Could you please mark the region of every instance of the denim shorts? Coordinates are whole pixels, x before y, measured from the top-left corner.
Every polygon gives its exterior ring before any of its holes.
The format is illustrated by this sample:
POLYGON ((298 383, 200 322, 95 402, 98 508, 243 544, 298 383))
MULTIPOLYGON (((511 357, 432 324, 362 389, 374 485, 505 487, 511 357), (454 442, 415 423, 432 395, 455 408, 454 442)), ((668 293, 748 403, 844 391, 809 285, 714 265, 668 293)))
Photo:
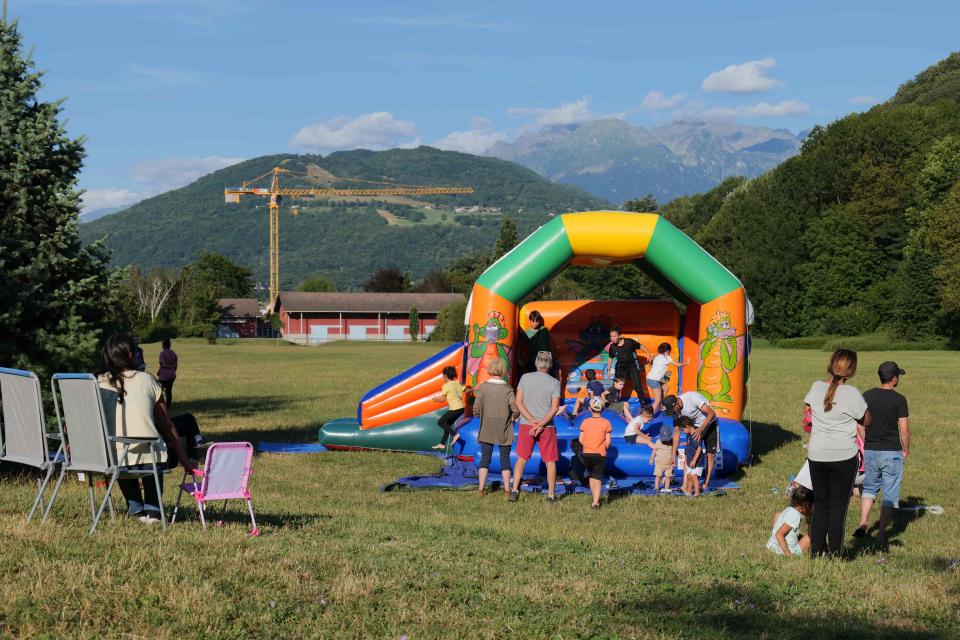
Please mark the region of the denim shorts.
POLYGON ((883 507, 899 508, 899 496, 903 475, 903 456, 901 451, 886 451, 864 450, 865 475, 862 495, 867 498, 875 499, 881 490, 883 495, 882 502, 883 507))
POLYGON ((662 385, 661 381, 648 378, 646 380, 647 386, 651 389, 656 389, 661 387, 662 385))

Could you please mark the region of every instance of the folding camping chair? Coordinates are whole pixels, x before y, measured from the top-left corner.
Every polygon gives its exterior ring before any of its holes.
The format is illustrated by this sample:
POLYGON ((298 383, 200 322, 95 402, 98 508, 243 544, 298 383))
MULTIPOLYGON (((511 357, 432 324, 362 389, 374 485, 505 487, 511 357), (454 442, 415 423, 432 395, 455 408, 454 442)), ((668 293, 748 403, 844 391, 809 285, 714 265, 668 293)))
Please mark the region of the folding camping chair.
MULTIPOLYGON (((161 495, 160 475, 167 470, 159 468, 159 454, 164 446, 161 436, 144 438, 111 436, 100 388, 95 377, 87 373, 59 373, 54 375, 51 383, 59 430, 65 446, 66 459, 46 513, 45 519, 67 473, 71 472, 84 473, 87 479, 92 519, 91 534, 95 531, 105 508, 109 505, 111 520, 115 519, 111 492, 119 478, 141 478, 146 482, 151 475, 157 487, 157 495, 161 495), (150 445, 150 468, 146 469, 118 464, 116 446, 121 445, 120 459, 125 461, 132 445, 150 445), (94 492, 93 473, 107 477, 107 485, 104 497, 97 510, 94 492)), ((161 520, 163 528, 167 527, 166 517, 161 503, 161 520)))
POLYGON ((246 501, 252 522, 251 537, 260 535, 255 519, 250 492, 247 487, 249 477, 252 473, 252 460, 254 449, 250 442, 218 442, 209 446, 203 469, 184 474, 171 522, 175 522, 179 506, 184 492, 190 493, 195 499, 203 528, 206 529, 205 506, 207 502, 223 500, 223 511, 226 512, 227 500, 242 499, 246 501), (193 476, 193 482, 185 481, 188 474, 193 476), (197 482, 198 476, 202 481, 197 482))
POLYGON ((36 468, 45 473, 44 477, 38 481, 38 492, 27 517, 29 523, 38 507, 43 511, 43 498, 55 469, 63 463, 63 446, 62 439, 52 453, 47 440, 59 440, 58 435, 47 432, 44 417, 39 379, 34 373, 16 369, 0 368, 0 401, 2 408, 0 435, 0 461, 18 463, 36 468))

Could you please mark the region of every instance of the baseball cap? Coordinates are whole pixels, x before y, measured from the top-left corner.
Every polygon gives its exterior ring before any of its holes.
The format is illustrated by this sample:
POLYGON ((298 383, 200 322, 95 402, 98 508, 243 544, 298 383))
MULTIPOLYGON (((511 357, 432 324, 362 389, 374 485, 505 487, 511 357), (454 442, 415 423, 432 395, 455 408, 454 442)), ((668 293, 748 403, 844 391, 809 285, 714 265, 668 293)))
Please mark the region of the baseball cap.
POLYGON ((668 424, 665 422, 661 424, 659 435, 660 442, 665 444, 672 443, 673 435, 673 430, 672 425, 668 424))
POLYGON ((879 365, 878 370, 878 374, 882 380, 890 380, 895 377, 902 375, 905 375, 905 371, 898 366, 896 362, 890 361, 886 361, 879 365))
POLYGON ((603 410, 604 406, 604 402, 602 398, 596 396, 591 399, 590 404, 590 409, 594 411, 599 412, 603 410))
POLYGON ((663 399, 662 404, 665 416, 674 416, 676 411, 677 396, 671 395, 663 399))

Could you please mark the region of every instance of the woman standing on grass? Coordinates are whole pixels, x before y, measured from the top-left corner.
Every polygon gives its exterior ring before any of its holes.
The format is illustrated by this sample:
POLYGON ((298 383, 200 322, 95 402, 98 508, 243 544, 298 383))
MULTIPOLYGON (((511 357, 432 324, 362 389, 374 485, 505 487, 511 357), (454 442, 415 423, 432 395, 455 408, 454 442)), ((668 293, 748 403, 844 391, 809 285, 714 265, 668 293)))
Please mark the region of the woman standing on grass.
POLYGON ((510 496, 510 451, 514 436, 514 422, 519 415, 515 400, 515 393, 511 386, 502 378, 507 370, 507 364, 501 359, 497 359, 488 364, 488 371, 491 377, 482 383, 477 390, 474 406, 474 415, 479 416, 480 424, 478 439, 481 449, 481 457, 478 474, 479 494, 483 496, 494 445, 498 447, 504 494, 510 496))
POLYGON ((847 349, 837 349, 830 359, 827 379, 814 381, 804 400, 812 418, 812 429, 807 451, 814 498, 814 506, 810 530, 811 543, 810 547, 811 555, 837 555, 841 552, 844 536, 844 524, 858 465, 857 435, 863 436, 864 430, 870 423, 870 416, 865 400, 858 389, 845 383, 856 374, 857 353, 847 349))

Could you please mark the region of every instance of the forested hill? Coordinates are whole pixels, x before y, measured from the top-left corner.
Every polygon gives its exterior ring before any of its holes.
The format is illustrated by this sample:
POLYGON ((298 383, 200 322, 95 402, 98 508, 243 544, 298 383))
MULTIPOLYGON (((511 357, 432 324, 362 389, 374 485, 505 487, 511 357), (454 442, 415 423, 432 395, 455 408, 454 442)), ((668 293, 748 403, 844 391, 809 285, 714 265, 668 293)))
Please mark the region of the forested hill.
POLYGON ((854 334, 887 329, 893 337, 912 338, 937 333, 960 338, 960 54, 954 54, 905 83, 892 99, 861 114, 851 115, 811 132, 798 155, 752 181, 731 179, 705 194, 677 199, 665 208, 665 214, 694 237, 743 280, 756 308, 757 328, 766 335, 854 334))
MULTIPOLYGON (((550 214, 610 207, 609 203, 574 188, 555 184, 528 169, 506 161, 425 147, 374 152, 361 150, 321 155, 278 155, 258 157, 209 174, 191 184, 141 202, 127 209, 80 226, 82 239, 87 242, 105 237, 115 265, 139 264, 143 267, 179 267, 193 260, 201 250, 218 252, 254 270, 255 278, 266 281, 268 228, 266 198, 248 197, 239 204, 224 204, 223 190, 270 171, 276 164, 295 171, 346 178, 434 186, 472 186, 476 193, 469 195, 390 198, 379 201, 283 201, 280 226, 281 282, 284 287, 293 286, 310 273, 323 273, 340 288, 357 287, 379 267, 398 267, 416 279, 462 255, 492 246, 503 214, 515 215, 522 235, 546 221, 550 214), (455 207, 481 207, 480 211, 454 212, 455 207), (299 216, 291 215, 293 204, 298 205, 299 216)), ((284 176, 285 187, 305 184, 284 176)), ((335 182, 333 186, 348 188, 359 186, 349 182, 335 182)))

